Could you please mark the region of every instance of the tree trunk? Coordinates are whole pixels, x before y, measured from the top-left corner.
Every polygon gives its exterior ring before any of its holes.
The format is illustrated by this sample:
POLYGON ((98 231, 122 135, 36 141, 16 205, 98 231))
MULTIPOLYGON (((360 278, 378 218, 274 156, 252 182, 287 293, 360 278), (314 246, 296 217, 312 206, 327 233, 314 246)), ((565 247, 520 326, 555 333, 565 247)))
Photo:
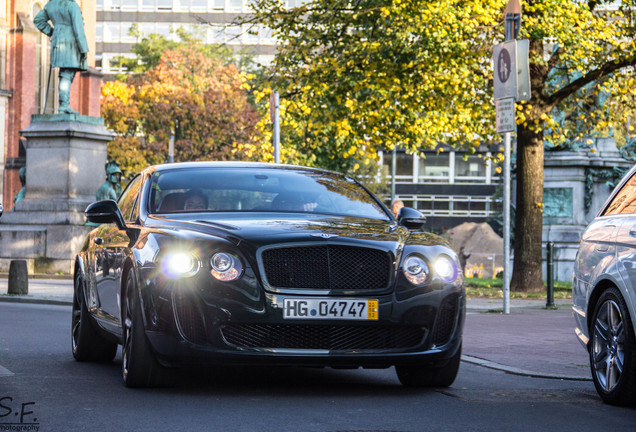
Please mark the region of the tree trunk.
POLYGON ((544 289, 542 273, 543 180, 544 176, 543 166, 544 156, 543 136, 542 132, 536 132, 519 124, 517 134, 516 207, 514 241, 514 263, 511 284, 511 291, 539 291, 544 289))

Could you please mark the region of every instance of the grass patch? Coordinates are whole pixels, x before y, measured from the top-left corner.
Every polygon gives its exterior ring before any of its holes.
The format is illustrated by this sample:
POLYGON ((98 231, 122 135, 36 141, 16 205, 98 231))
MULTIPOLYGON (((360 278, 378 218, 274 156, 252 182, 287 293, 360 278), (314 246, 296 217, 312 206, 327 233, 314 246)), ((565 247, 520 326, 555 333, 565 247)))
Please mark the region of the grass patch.
MULTIPOLYGON (((470 278, 465 278, 466 293, 468 297, 495 298, 503 298, 503 279, 470 278)), ((572 295, 572 286, 571 282, 555 281, 554 286, 554 299, 571 299, 572 295)), ((510 291, 510 299, 543 299, 547 298, 547 287, 546 290, 537 292, 522 292, 510 291)))

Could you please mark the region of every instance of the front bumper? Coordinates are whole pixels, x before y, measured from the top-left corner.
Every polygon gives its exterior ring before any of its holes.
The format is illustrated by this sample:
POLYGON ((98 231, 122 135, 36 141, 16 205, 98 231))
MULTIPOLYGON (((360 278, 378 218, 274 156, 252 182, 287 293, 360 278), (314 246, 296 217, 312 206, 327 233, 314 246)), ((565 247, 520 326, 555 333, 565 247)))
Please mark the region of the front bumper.
POLYGON ((208 285, 168 285, 158 280, 150 282, 142 290, 147 336, 160 363, 172 366, 203 364, 262 364, 382 368, 400 364, 438 364, 455 355, 460 347, 465 314, 465 300, 463 287, 460 282, 437 289, 404 296, 388 295, 361 297, 377 299, 379 303, 379 319, 371 321, 315 320, 292 320, 283 318, 282 306, 285 298, 293 296, 254 290, 247 294, 244 289, 237 290, 230 286, 212 288, 208 285))

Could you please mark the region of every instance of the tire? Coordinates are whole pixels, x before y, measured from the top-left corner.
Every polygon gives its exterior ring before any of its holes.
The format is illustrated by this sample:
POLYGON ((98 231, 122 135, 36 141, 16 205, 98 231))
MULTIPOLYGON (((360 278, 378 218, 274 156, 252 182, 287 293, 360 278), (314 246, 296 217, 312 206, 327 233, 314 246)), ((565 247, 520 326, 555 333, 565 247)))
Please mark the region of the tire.
POLYGON ((461 359, 461 345, 456 354, 448 360, 441 366, 433 366, 427 367, 423 366, 401 365, 396 365, 396 371, 398 378, 402 384, 407 387, 448 387, 453 383, 458 373, 461 359))
POLYGON ((175 375, 174 371, 159 364, 146 337, 138 291, 134 273, 131 269, 127 276, 122 314, 123 345, 122 352, 122 375, 125 386, 133 388, 154 387, 167 387, 175 385, 175 375))
POLYGON ((74 358, 78 361, 95 361, 108 362, 112 361, 116 354, 117 348, 117 344, 104 339, 95 329, 90 320, 89 314, 84 297, 84 292, 82 288, 83 280, 81 276, 77 274, 74 281, 74 290, 72 312, 72 320, 71 333, 72 351, 74 358))
POLYGON ((618 289, 610 288, 601 295, 595 307, 590 332, 590 343, 589 348, 591 372, 597 392, 605 403, 613 405, 627 406, 636 404, 636 342, 631 319, 625 302, 618 289))

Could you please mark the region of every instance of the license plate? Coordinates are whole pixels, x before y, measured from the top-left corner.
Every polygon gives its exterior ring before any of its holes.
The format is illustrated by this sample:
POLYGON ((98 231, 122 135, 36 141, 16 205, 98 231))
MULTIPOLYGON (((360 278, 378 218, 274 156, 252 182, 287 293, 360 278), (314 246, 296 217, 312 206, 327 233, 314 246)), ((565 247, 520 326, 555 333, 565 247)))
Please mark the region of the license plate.
POLYGON ((283 318, 288 319, 321 319, 362 320, 377 320, 379 316, 378 305, 378 300, 342 299, 307 298, 297 299, 288 299, 284 300, 283 318))

